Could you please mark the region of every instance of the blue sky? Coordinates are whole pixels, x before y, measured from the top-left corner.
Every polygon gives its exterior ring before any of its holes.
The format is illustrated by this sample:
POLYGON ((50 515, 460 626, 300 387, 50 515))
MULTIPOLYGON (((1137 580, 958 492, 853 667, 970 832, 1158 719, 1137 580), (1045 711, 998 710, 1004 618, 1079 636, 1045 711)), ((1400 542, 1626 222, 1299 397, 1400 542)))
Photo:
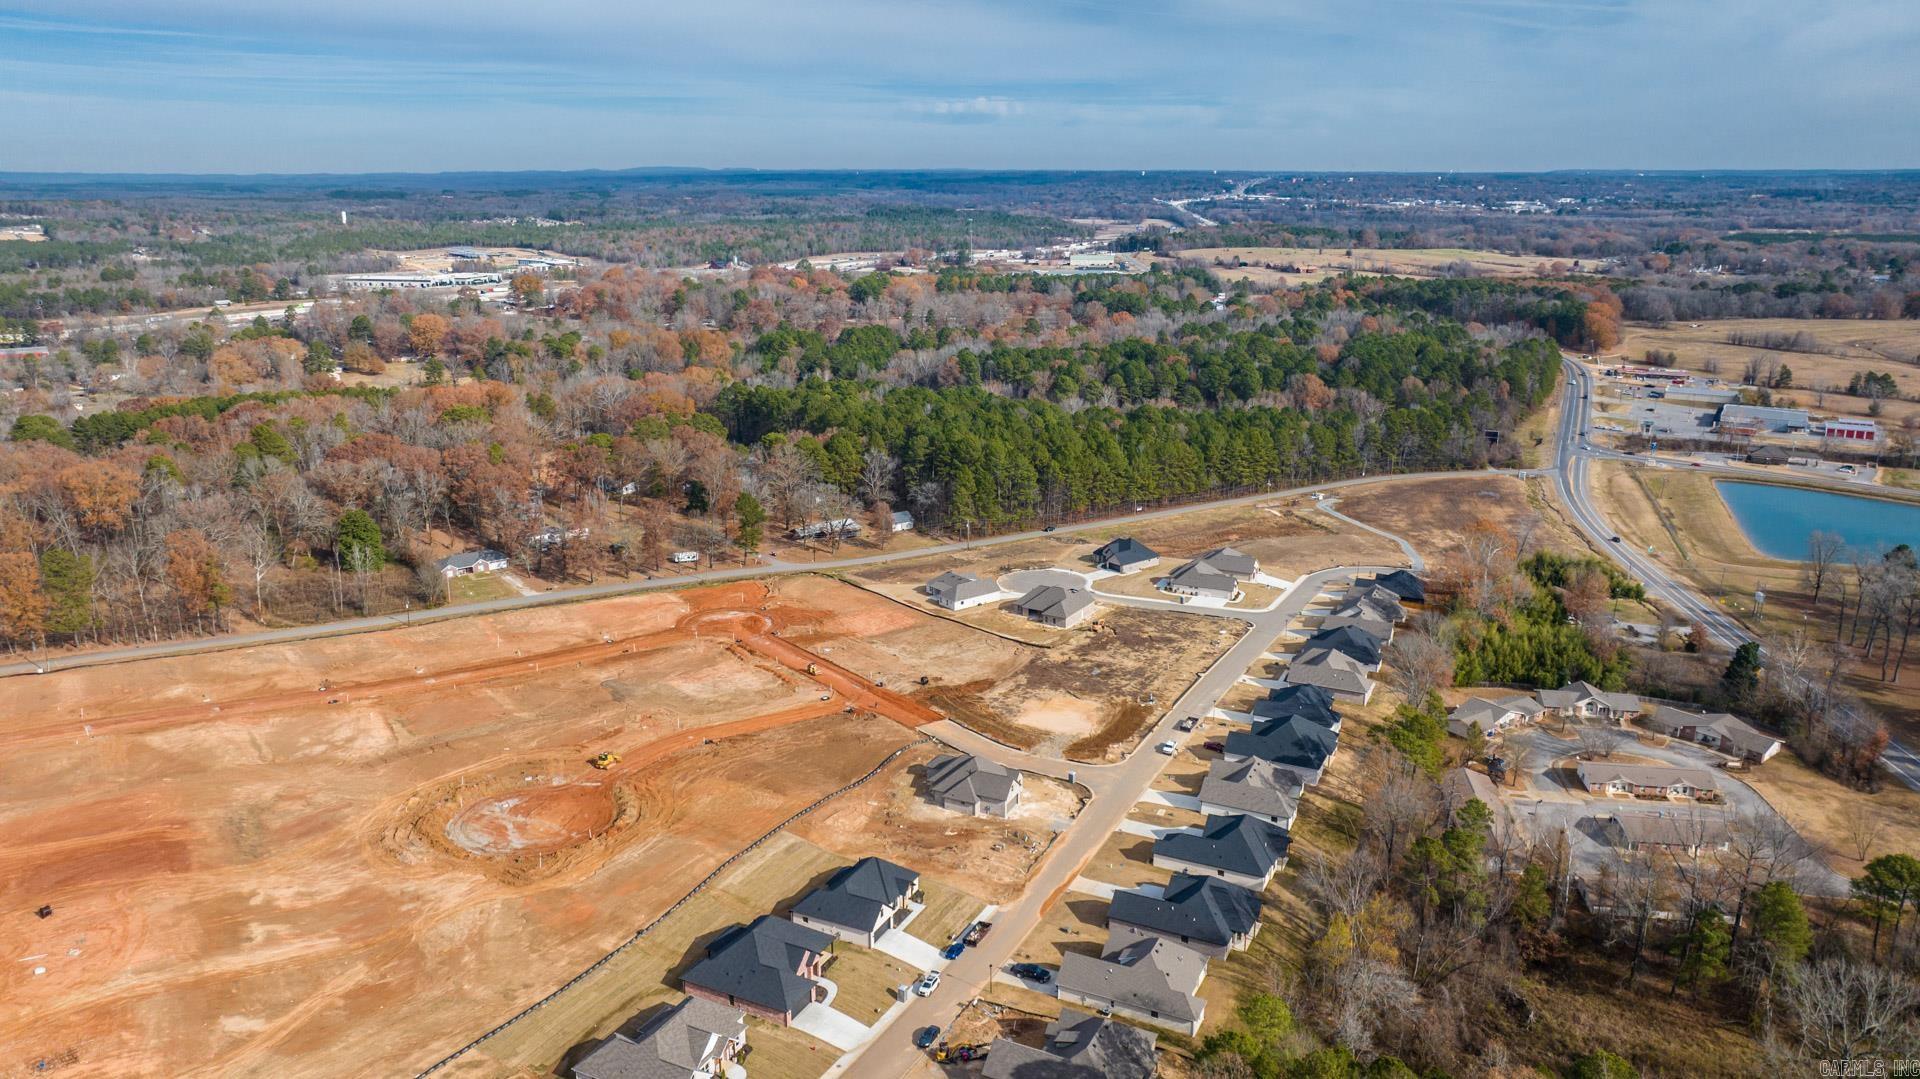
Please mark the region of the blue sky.
POLYGON ((407 0, 0 0, 0 171, 354 172, 647 166, 1309 169, 1866 168, 1920 166, 1920 5, 1910 0, 1339 0, 701 0, 465 0, 447 5, 407 0))

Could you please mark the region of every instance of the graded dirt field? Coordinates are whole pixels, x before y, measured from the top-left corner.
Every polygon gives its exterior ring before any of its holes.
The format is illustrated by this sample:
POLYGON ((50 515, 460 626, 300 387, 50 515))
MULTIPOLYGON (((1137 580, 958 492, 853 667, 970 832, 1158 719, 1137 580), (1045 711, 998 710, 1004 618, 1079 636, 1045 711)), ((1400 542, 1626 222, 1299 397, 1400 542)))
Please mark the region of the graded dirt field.
MULTIPOLYGON (((1614 354, 1626 362, 1640 364, 1649 349, 1671 350, 1677 357, 1674 366, 1705 373, 1717 363, 1719 378, 1737 385, 1749 361, 1763 356, 1776 358, 1793 371, 1793 388, 1772 392, 1775 405, 1806 408, 1820 416, 1835 415, 1868 418, 1869 400, 1840 393, 1854 375, 1874 370, 1892 375, 1902 398, 1920 395, 1920 320, 1742 319, 1693 323, 1675 322, 1659 328, 1637 324, 1628 329, 1614 354), (1727 343, 1729 335, 1805 334, 1821 352, 1788 351, 1727 343)), ((1884 429, 1897 427, 1911 419, 1920 423, 1920 401, 1885 399, 1878 421, 1884 429)))
POLYGON ((810 650, 860 630, 861 607, 832 593, 893 605, 846 586, 820 581, 794 595, 749 582, 307 642, 92 668, 0 682, 0 824, 10 836, 0 858, 0 948, 17 961, 0 973, 0 1061, 120 1076, 394 1074, 416 1070, 548 992, 649 921, 717 865, 803 806, 869 771, 939 714, 810 650), (603 750, 623 758, 604 772, 586 761, 603 750))
POLYGON ((1007 902, 1018 896, 1030 871, 1084 804, 1084 793, 1064 782, 1035 774, 1026 775, 1021 807, 1011 819, 969 818, 933 805, 924 792, 925 763, 946 750, 936 745, 910 750, 869 783, 793 826, 793 834, 828 848, 886 858, 964 885, 972 895, 993 902, 1007 902))
POLYGON ((1443 276, 1449 266, 1471 266, 1471 276, 1528 276, 1542 273, 1554 261, 1532 256, 1514 256, 1491 251, 1447 248, 1419 249, 1268 247, 1193 248, 1179 253, 1178 259, 1202 262, 1225 280, 1245 278, 1259 283, 1292 285, 1319 281, 1343 273, 1428 277, 1443 276), (1283 266, 1296 266, 1300 272, 1281 270, 1283 266))

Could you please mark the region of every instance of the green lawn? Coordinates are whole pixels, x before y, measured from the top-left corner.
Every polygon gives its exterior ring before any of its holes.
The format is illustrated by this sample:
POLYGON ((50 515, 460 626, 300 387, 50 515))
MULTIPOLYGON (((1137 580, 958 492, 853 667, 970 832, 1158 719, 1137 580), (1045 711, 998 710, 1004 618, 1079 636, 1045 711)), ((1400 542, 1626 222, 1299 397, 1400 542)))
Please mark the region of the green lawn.
POLYGON ((517 595, 517 591, 502 578, 494 574, 456 576, 449 579, 447 584, 449 604, 460 604, 505 598, 517 595))

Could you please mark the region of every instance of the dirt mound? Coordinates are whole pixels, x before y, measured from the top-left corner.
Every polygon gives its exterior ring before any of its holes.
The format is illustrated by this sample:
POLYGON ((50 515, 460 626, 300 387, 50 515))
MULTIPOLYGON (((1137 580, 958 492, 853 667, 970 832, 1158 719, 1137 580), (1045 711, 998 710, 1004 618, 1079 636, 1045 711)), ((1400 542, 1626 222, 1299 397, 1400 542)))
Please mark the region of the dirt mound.
POLYGON ((616 807, 611 791, 600 783, 562 783, 498 795, 471 803, 454 815, 444 829, 449 840, 470 853, 486 856, 554 851, 591 838, 614 823, 616 807))

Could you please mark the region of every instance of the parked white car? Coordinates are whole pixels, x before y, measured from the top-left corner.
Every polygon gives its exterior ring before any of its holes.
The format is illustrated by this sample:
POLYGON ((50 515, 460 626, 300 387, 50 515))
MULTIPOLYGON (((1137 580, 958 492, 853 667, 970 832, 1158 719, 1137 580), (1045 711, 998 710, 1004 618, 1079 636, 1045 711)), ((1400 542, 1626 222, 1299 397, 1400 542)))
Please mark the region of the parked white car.
POLYGON ((1178 747, 1174 741, 1164 741, 1157 746, 1157 751, 1165 755, 1172 756, 1176 754, 1178 747))
POLYGON ((941 978, 940 971, 929 971, 914 987, 914 992, 919 996, 928 997, 936 990, 941 978))

